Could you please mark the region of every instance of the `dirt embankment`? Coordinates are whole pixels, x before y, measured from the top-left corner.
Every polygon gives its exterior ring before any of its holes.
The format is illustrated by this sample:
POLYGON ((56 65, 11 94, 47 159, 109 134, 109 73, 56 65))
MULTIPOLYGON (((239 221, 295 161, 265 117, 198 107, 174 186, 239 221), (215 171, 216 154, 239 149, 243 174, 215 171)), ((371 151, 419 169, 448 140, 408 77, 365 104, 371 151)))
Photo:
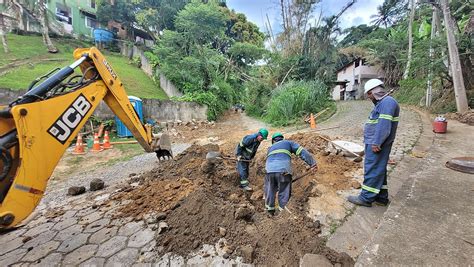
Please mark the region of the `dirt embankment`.
MULTIPOLYGON (((308 197, 317 197, 320 193, 314 186, 319 183, 326 184, 334 190, 350 188, 350 182, 344 173, 358 167, 355 163, 350 162, 338 156, 323 157, 317 156, 320 168, 319 172, 308 175, 293 184, 292 198, 288 206, 288 211, 284 211, 274 217, 268 216, 265 211, 262 191, 264 176, 264 152, 259 152, 257 158, 251 165, 251 183, 255 190, 253 193, 244 192, 238 187, 239 181, 234 161, 206 161, 205 157, 208 151, 214 151, 220 149, 215 145, 200 146, 194 145, 173 160, 131 181, 140 184, 135 187, 127 187, 113 197, 113 201, 123 205, 118 209, 117 216, 132 217, 139 219, 153 212, 165 212, 169 230, 156 236, 158 245, 163 247, 162 253, 170 252, 184 256, 197 251, 205 244, 219 244, 225 252, 224 257, 242 256, 246 263, 296 266, 303 255, 309 253, 325 255, 331 262, 348 266, 353 265, 353 261, 347 254, 340 254, 325 247, 325 240, 317 236, 321 232, 318 220, 314 221, 307 216, 308 197)), ((314 154, 318 155, 325 147, 325 143, 314 134, 298 134, 290 138, 298 142, 314 154)), ((302 161, 294 158, 294 175, 303 174, 307 168, 302 161)), ((222 154, 232 155, 230 146, 223 149, 222 154)))
POLYGON ((462 123, 468 124, 469 125, 474 126, 474 110, 472 110, 462 113, 450 113, 445 116, 449 119, 453 119, 457 120, 462 123))

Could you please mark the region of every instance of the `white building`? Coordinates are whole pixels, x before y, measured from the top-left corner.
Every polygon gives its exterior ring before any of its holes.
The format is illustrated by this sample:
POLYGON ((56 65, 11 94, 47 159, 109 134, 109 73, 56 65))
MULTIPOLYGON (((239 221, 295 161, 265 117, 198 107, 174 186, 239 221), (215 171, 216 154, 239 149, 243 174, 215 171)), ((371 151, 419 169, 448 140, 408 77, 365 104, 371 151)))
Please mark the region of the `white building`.
POLYGON ((375 66, 368 65, 364 59, 358 58, 347 64, 338 70, 337 71, 337 80, 336 85, 333 89, 332 95, 334 100, 342 100, 363 99, 363 88, 367 80, 375 78, 384 79, 384 73, 379 67, 375 66))

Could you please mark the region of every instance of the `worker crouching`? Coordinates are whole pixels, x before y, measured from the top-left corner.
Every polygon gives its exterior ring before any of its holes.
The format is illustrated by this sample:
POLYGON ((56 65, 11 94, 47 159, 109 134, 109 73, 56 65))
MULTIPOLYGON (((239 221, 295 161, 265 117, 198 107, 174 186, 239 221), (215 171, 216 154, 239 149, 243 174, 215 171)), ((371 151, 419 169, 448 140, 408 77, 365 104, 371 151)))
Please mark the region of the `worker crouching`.
POLYGON ((291 196, 292 175, 291 164, 291 154, 295 154, 303 160, 315 171, 317 170, 317 163, 308 151, 298 144, 292 141, 284 140, 284 136, 280 133, 275 133, 272 137, 272 145, 268 150, 266 164, 266 174, 264 187, 266 211, 273 216, 276 210, 275 203, 276 194, 278 193, 278 209, 283 210, 287 204, 291 196))
POLYGON ((262 127, 257 133, 245 136, 240 143, 236 146, 237 166, 237 170, 239 174, 240 178, 240 186, 243 190, 247 191, 251 191, 252 189, 249 185, 249 179, 248 181, 250 160, 252 160, 255 156, 259 146, 262 141, 267 139, 268 135, 268 130, 262 127))

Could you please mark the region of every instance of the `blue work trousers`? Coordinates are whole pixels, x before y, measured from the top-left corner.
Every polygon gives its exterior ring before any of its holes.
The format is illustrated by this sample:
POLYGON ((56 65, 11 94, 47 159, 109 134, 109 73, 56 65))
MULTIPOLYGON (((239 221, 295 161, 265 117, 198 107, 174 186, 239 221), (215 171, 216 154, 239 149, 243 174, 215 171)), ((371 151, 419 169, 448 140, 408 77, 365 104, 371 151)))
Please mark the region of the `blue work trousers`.
POLYGON ((387 170, 387 166, 393 142, 386 144, 381 145, 381 151, 377 153, 373 152, 370 144, 365 144, 364 178, 361 192, 359 198, 364 201, 370 203, 376 201, 384 203, 388 202, 387 170))
POLYGON ((240 178, 240 187, 243 187, 248 186, 249 182, 248 180, 249 172, 249 167, 250 163, 249 162, 239 161, 237 163, 237 170, 239 174, 240 178))
POLYGON ((278 192, 278 202, 280 209, 283 209, 287 204, 291 196, 291 185, 292 177, 290 174, 276 173, 267 173, 265 177, 264 192, 265 190, 265 204, 267 211, 275 211, 275 199, 278 192))

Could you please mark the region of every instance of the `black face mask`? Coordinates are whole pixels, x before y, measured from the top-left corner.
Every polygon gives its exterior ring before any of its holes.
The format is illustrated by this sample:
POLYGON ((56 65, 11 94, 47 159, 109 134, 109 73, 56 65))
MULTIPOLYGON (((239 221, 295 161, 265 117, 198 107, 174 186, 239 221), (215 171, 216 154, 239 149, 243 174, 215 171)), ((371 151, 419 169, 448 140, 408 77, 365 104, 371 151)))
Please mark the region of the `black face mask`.
POLYGON ((374 99, 371 99, 372 102, 375 106, 378 102, 378 99, 377 101, 374 97, 374 99))

